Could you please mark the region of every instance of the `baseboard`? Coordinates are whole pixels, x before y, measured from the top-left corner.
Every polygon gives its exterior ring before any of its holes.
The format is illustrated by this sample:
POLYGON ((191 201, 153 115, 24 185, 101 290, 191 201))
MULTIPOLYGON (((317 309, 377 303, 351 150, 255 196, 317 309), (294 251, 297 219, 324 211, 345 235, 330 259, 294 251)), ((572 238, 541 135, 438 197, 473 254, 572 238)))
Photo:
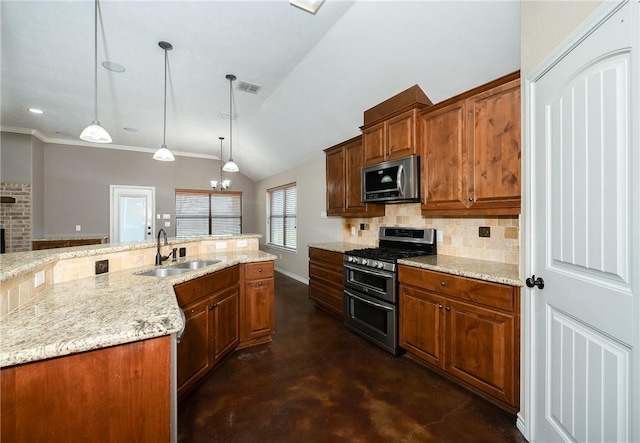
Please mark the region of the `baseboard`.
POLYGON ((525 438, 526 439, 528 440, 527 427, 524 419, 520 412, 517 415, 516 426, 517 428, 525 438))
POLYGON ((287 276, 304 284, 308 286, 309 282, 308 278, 301 277, 297 275, 285 270, 278 267, 275 267, 275 271, 279 272, 287 276))

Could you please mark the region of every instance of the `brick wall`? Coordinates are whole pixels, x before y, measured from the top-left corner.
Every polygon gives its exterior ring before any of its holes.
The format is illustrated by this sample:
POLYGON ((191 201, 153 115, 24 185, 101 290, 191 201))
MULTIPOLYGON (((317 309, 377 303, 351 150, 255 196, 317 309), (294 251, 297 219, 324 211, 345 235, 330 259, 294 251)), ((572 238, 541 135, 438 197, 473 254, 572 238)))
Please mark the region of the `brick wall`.
POLYGON ((5 228, 5 242, 6 252, 12 252, 27 251, 31 250, 31 185, 20 183, 8 183, 2 182, 0 185, 0 195, 12 197, 16 199, 16 203, 4 203, 0 205, 0 227, 5 228))

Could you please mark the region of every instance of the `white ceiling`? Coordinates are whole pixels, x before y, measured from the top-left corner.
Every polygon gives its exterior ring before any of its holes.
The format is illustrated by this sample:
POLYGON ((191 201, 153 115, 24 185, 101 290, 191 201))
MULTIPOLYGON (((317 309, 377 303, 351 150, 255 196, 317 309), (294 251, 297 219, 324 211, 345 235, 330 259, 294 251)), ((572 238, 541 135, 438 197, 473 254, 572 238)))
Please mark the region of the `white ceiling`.
MULTIPOLYGON (((216 1, 102 0, 97 63, 107 60, 126 66, 125 73, 114 73, 98 67, 98 118, 113 138, 113 145, 91 145, 98 147, 124 147, 152 152, 162 145, 164 69, 164 52, 157 44, 163 40, 174 44, 169 54, 167 145, 177 155, 219 158, 219 136, 226 137, 223 157, 228 158, 229 119, 218 115, 229 111, 229 84, 224 75, 234 73, 239 80, 264 86, 257 95, 234 90, 238 117, 233 126, 233 156, 242 173, 257 181, 324 155, 321 150, 358 134, 365 110, 417 83, 434 103, 520 68, 520 1, 326 1, 315 16, 289 5, 287 0, 257 1, 216 1), (137 128, 137 132, 125 131, 125 127, 137 128)), ((22 132, 36 131, 50 142, 82 144, 77 135, 93 120, 93 1, 1 1, 1 129, 22 132), (26 111, 30 106, 45 110, 39 117, 26 111)))

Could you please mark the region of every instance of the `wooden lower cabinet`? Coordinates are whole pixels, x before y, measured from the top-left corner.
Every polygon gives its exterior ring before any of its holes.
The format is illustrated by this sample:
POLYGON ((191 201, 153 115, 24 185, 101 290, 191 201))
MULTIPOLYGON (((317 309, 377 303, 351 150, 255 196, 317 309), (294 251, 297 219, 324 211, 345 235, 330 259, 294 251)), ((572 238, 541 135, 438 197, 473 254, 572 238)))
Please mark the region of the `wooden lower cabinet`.
POLYGON ((509 411, 515 412, 519 411, 520 317, 520 305, 519 288, 404 266, 399 266, 400 293, 399 298, 400 344, 410 356, 441 372, 509 411))
POLYGON ((108 237, 91 238, 63 239, 41 239, 32 241, 32 250, 39 250, 70 247, 90 245, 107 243, 108 237))
POLYGON ((310 247, 309 250, 309 296, 317 305, 331 313, 341 318, 343 317, 343 302, 344 298, 343 294, 344 290, 343 279, 343 254, 341 253, 310 247))
POLYGON ((241 309, 242 326, 240 336, 240 348, 271 341, 275 328, 275 302, 274 279, 274 262, 245 263, 241 271, 244 283, 241 301, 241 309))
POLYGON ((127 442, 154 443, 171 441, 171 336, 150 339, 11 367, 0 370, 0 410, 1 414, 0 441, 16 443, 49 442, 127 442))
MULTIPOLYGON (((185 328, 177 347, 177 374, 178 396, 182 396, 190 389, 223 358, 239 344, 239 292, 237 277, 231 285, 223 289, 216 289, 212 292, 204 292, 200 298, 185 306, 181 305, 185 316, 185 328)), ((179 298, 191 295, 193 288, 197 288, 202 286, 215 288, 216 276, 217 272, 179 285, 174 288, 179 298)), ((227 282, 228 276, 238 275, 237 265, 234 269, 220 271, 221 282, 227 282)))

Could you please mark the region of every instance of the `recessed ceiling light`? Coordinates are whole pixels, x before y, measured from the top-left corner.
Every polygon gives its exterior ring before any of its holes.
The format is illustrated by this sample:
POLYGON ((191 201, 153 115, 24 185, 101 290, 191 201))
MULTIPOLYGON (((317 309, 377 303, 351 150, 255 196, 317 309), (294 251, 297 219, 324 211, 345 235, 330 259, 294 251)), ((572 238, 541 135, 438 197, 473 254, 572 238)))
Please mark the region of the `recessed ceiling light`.
POLYGON ((28 109, 31 113, 38 114, 43 114, 44 112, 45 111, 35 108, 28 108, 28 109))
POLYGON ((133 132, 137 132, 139 131, 135 128, 129 127, 127 127, 122 128, 126 131, 133 132))
POLYGON ((127 71, 125 67, 117 63, 108 61, 105 61, 101 63, 104 68, 110 71, 120 73, 127 71))

